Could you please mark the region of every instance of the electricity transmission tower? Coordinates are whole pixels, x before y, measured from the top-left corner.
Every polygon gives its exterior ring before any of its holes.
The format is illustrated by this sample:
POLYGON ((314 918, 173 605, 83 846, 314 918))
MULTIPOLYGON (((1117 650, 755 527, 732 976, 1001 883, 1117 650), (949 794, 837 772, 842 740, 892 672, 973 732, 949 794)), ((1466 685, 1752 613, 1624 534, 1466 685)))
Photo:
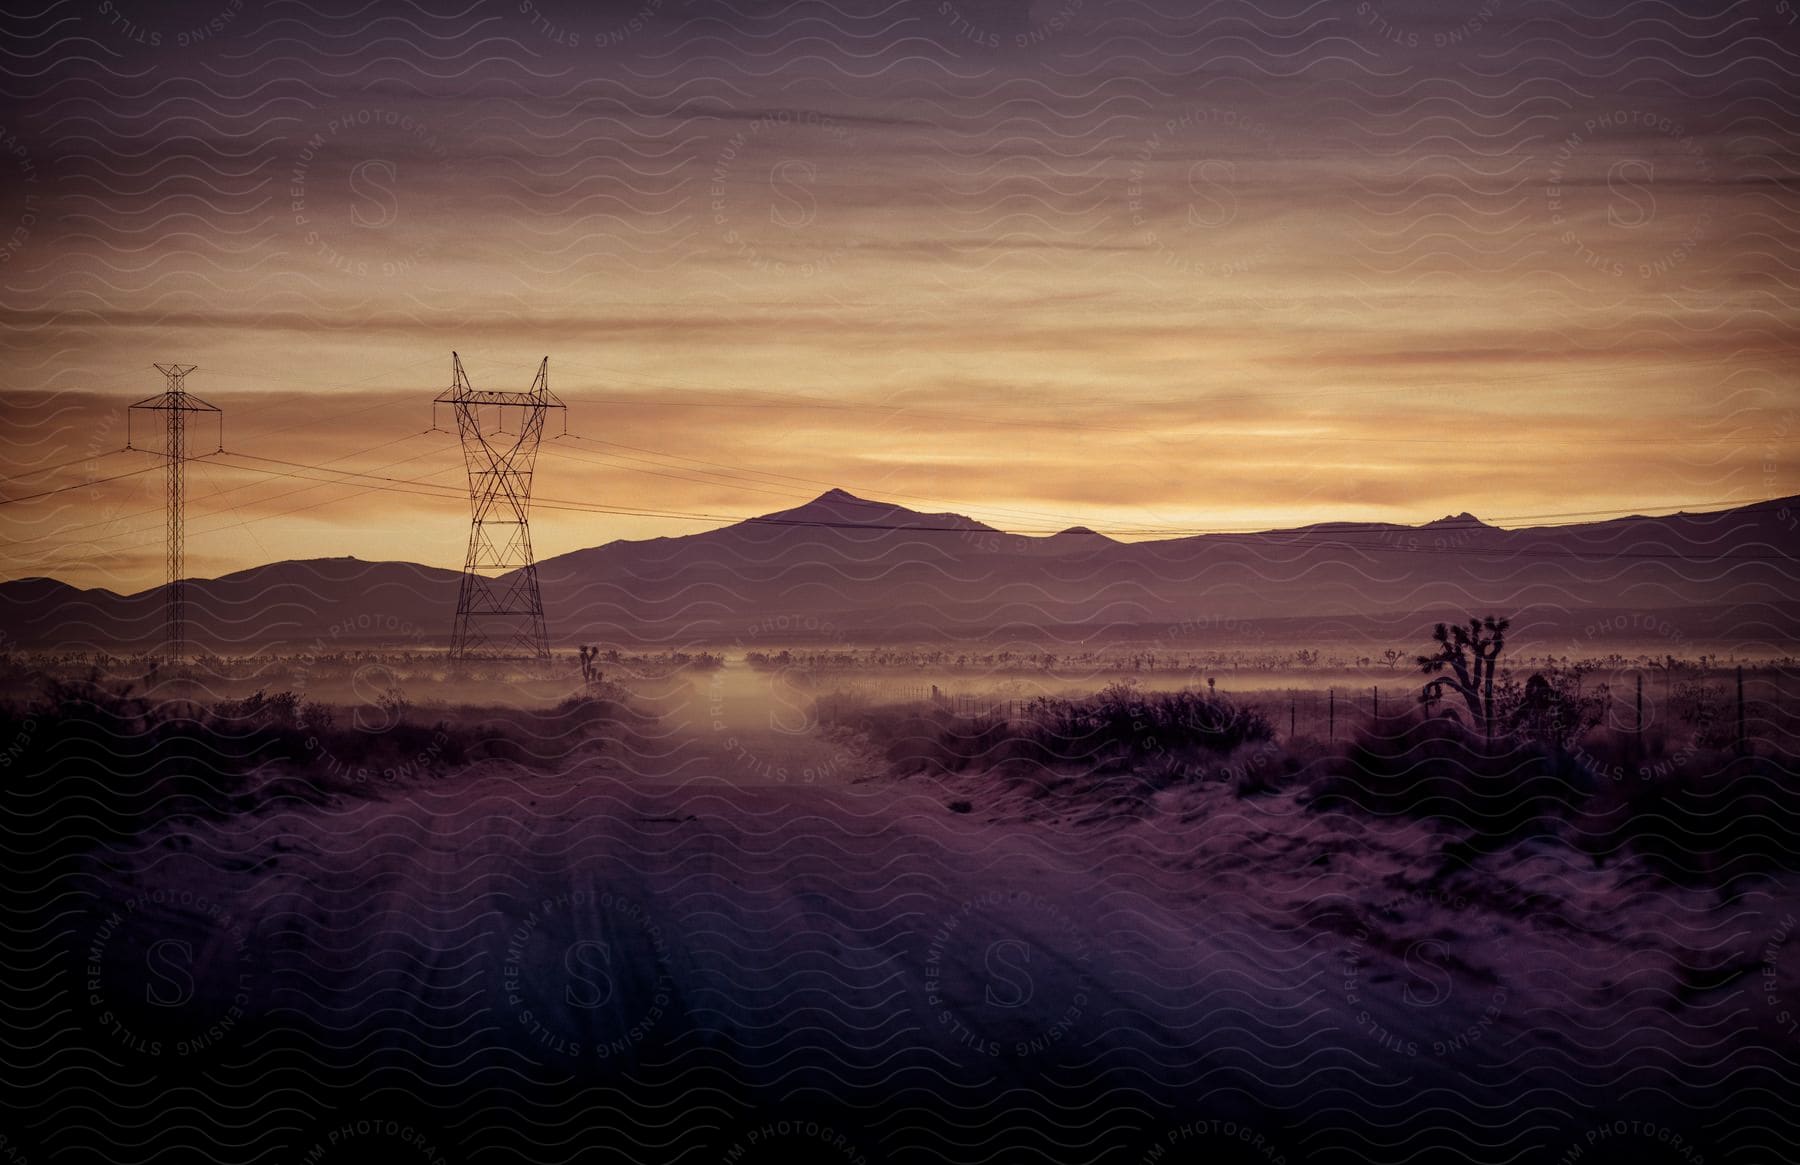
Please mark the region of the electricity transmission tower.
POLYGON ((453 406, 467 468, 472 514, 471 528, 450 650, 450 660, 524 658, 547 664, 550 658, 546 623, 528 523, 532 476, 548 410, 566 407, 549 389, 547 356, 541 363, 531 389, 525 392, 477 390, 470 384, 457 354, 453 352, 453 384, 433 402, 453 406), (516 419, 516 428, 507 432, 507 420, 516 419))
POLYGON ((137 411, 164 413, 164 453, 166 458, 167 530, 165 610, 165 650, 171 660, 181 660, 187 648, 185 595, 184 543, 185 463, 189 459, 186 448, 186 429, 189 413, 211 413, 219 416, 219 448, 222 452, 222 410, 185 391, 183 378, 197 366, 159 363, 153 366, 166 377, 166 391, 128 407, 127 448, 132 448, 131 417, 137 411))

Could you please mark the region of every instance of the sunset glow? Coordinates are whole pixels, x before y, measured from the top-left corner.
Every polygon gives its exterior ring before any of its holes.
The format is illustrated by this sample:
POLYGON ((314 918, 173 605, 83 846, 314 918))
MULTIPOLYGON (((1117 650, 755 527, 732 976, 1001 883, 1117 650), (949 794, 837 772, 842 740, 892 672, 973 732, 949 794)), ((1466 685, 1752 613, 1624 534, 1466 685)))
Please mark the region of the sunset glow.
MULTIPOLYGON (((315 18, 316 48, 297 50, 292 22, 239 5, 214 37, 206 4, 164 6, 158 24, 83 26, 91 52, 118 63, 111 99, 70 61, 35 76, 32 114, 9 120, 5 288, 7 476, 122 447, 124 404, 159 390, 155 359, 197 363, 190 388, 225 409, 228 450, 456 486, 462 467, 452 440, 422 434, 456 348, 481 386, 521 389, 546 353, 574 438, 546 447, 540 493, 604 505, 747 517, 801 502, 830 485, 1030 531, 1081 524, 1131 538, 1172 530, 1593 512, 1651 512, 1796 493, 1792 154, 1768 113, 1794 62, 1795 30, 1771 5, 1735 23, 1732 68, 1692 78, 1585 18, 1506 10, 1469 24, 1419 2, 1276 13, 1218 8, 1188 20, 1134 5, 922 4, 782 15, 656 6, 473 5, 465 14, 315 18), (177 60, 141 40, 192 42, 177 60)), ((189 562, 209 574, 280 558, 340 554, 460 563, 459 503, 264 476, 220 463, 194 466, 189 562)), ((8 571, 137 590, 158 582, 160 482, 147 474, 4 508, 8 571)), ((704 522, 544 511, 536 536, 543 552, 692 530, 704 522)))

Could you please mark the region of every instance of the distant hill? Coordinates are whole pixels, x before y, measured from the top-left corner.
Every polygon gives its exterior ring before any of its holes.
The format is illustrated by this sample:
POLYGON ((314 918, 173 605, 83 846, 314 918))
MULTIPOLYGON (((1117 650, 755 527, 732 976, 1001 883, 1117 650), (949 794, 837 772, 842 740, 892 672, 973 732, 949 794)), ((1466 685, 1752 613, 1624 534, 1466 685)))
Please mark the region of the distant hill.
MULTIPOLYGON (((1617 640, 1621 629, 1677 653, 1685 642, 1791 644, 1800 628, 1800 536, 1795 529, 1800 500, 1718 511, 1504 531, 1464 512, 1422 525, 1326 523, 1287 530, 1124 543, 1080 527, 1041 537, 1011 534, 955 513, 926 513, 832 489, 804 505, 692 535, 610 543, 550 558, 539 565, 553 640, 663 646, 812 642, 1009 639, 1091 644, 1110 638, 1191 642, 1345 636, 1377 642, 1411 642, 1423 622, 1470 612, 1513 612, 1523 635, 1617 640), (1605 612, 1662 611, 1643 627, 1593 627, 1605 612)), ((279 563, 188 584, 194 642, 218 650, 332 650, 343 644, 441 645, 449 634, 458 574, 409 563, 328 559, 279 563)), ((125 597, 39 578, 0 583, 0 632, 24 646, 152 648, 160 637, 161 587, 125 597)))
MULTIPOLYGON (((369 562, 347 557, 274 563, 186 584, 191 636, 195 646, 226 653, 246 653, 271 647, 328 654, 369 642, 417 643, 421 650, 439 648, 447 637, 461 576, 456 572, 404 562, 369 562)), ((158 647, 163 633, 164 587, 123 596, 106 589, 80 590, 50 579, 32 578, 0 583, 0 628, 9 643, 74 650, 132 650, 158 647)))

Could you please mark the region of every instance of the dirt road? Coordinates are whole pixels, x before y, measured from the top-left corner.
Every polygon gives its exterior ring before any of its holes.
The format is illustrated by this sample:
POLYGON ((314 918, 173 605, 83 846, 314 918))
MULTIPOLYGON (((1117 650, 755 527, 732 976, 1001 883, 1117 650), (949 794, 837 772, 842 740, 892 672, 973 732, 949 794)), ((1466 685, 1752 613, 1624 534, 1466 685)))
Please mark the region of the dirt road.
POLYGON ((1347 963, 1344 935, 1271 924, 1237 893, 1133 855, 1102 830, 1010 825, 953 809, 932 783, 759 781, 756 758, 782 741, 744 734, 736 766, 722 736, 685 730, 657 750, 548 775, 495 765, 372 799, 162 829, 69 885, 38 955, 47 971, 45 1072, 57 1073, 59 1101, 27 1133, 49 1149, 90 1146, 120 1161, 203 1151, 216 1160, 328 1160, 335 1153, 414 1159, 790 1160, 809 1139, 845 1160, 1015 1159, 1134 1160, 1180 1145, 1211 1160, 1385 1159, 1428 1137, 1480 1160, 1513 1160, 1523 1144, 1553 1150, 1582 1122, 1580 1085, 1564 1076, 1541 1088, 1518 1067, 1528 1017, 1483 982, 1432 982, 1403 952, 1368 949, 1347 963), (79 1120, 97 1094, 139 1117, 79 1120))

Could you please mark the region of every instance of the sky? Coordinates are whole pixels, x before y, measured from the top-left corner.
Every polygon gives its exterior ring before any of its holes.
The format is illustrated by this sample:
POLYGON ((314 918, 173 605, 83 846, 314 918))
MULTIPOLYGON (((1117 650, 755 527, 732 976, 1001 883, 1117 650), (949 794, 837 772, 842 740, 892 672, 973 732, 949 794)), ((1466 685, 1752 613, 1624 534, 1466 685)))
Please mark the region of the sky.
MULTIPOLYGON (((1720 505, 1799 492, 1800 116, 1800 20, 1793 0, 1721 3, 1095 0, 641 1, 55 0, 0 20, 0 349, 7 372, 0 398, 0 577, 43 575, 130 592, 160 583, 164 568, 161 433, 126 419, 126 405, 163 391, 154 361, 197 365, 185 388, 222 409, 224 450, 188 467, 187 572, 207 576, 279 559, 349 554, 460 567, 468 533, 463 459, 430 400, 449 383, 453 349, 479 388, 525 390, 542 358, 565 405, 536 463, 538 557, 621 539, 686 533, 802 503, 829 487, 1045 534, 1075 524, 1131 537, 1336 520, 1422 522, 1464 510, 1507 526, 1720 505)), ((206 416, 189 435, 195 454, 222 445, 206 416)))

